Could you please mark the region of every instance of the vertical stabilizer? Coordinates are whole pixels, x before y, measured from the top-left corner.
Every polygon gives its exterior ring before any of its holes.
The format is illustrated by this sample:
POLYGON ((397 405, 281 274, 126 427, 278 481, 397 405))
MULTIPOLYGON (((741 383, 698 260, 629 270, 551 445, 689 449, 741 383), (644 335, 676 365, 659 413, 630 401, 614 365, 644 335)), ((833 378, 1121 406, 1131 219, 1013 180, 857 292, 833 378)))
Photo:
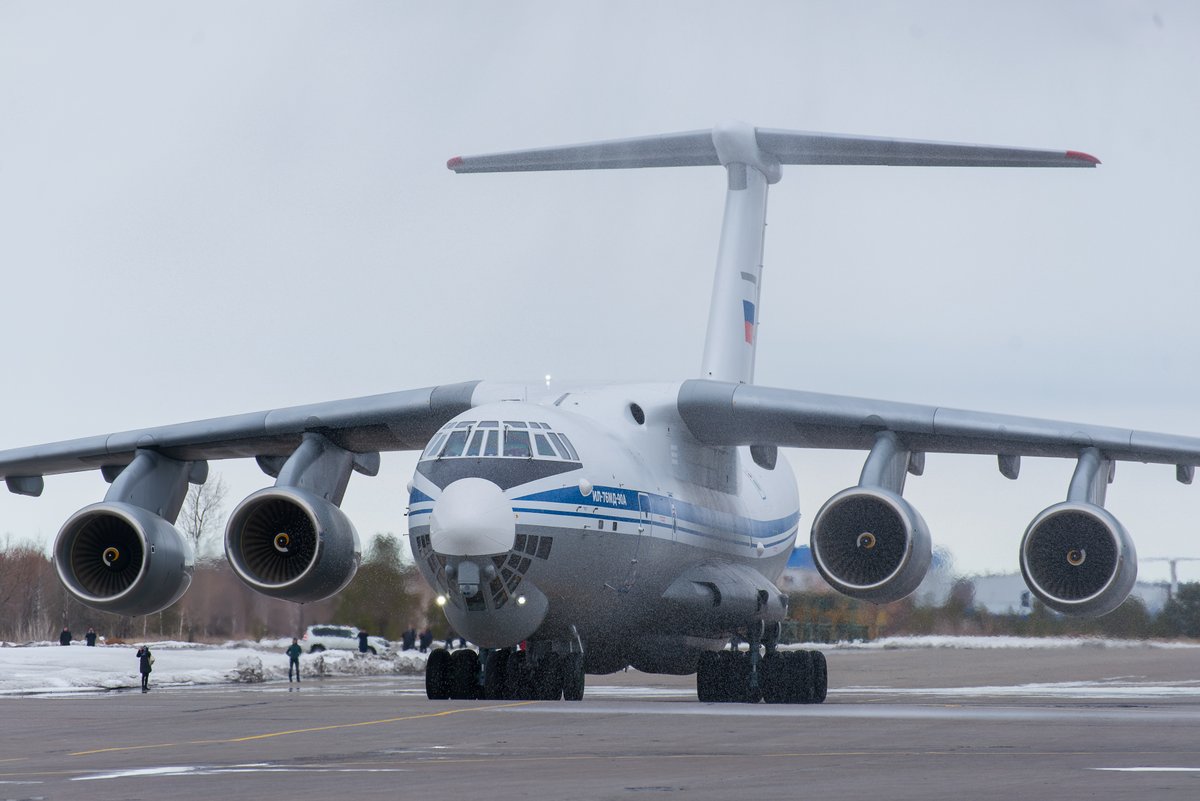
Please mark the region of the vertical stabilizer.
POLYGON ((728 182, 722 230, 716 265, 702 365, 702 378, 752 384, 759 319, 768 184, 778 181, 781 173, 778 161, 759 150, 754 128, 743 124, 730 124, 713 129, 712 139, 720 162, 726 169, 728 182))
POLYGON ((702 365, 703 378, 752 384, 759 326, 767 188, 781 178, 781 164, 828 165, 1008 167, 1092 168, 1100 161, 1080 151, 1042 150, 769 129, 734 123, 707 130, 454 158, 446 166, 457 173, 634 168, 639 167, 724 166, 729 181, 702 365))

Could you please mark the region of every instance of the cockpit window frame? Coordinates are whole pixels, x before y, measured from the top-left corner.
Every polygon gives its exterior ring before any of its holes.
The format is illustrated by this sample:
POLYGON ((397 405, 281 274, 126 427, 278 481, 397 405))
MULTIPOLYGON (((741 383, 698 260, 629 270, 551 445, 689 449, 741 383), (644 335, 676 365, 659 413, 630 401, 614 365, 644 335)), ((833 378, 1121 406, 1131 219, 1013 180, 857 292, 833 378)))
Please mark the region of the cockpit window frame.
POLYGON ((566 435, 552 430, 549 424, 538 421, 461 420, 448 423, 439 430, 419 457, 419 461, 464 458, 548 459, 575 462, 580 461, 579 455, 566 435))
POLYGON ((448 435, 445 444, 439 453, 439 458, 454 458, 462 456, 470 438, 470 428, 456 428, 448 435), (457 443, 456 439, 460 433, 462 436, 461 443, 457 443), (451 448, 457 444, 456 452, 450 453, 451 448))
POLYGON ((535 448, 539 457, 561 458, 555 450, 550 442, 544 433, 535 433, 534 438, 535 448))
POLYGON ((503 456, 507 458, 533 458, 533 443, 528 430, 521 428, 509 427, 506 420, 506 427, 504 431, 503 456), (525 452, 521 453, 514 452, 514 446, 510 442, 517 443, 516 447, 523 447, 525 452))

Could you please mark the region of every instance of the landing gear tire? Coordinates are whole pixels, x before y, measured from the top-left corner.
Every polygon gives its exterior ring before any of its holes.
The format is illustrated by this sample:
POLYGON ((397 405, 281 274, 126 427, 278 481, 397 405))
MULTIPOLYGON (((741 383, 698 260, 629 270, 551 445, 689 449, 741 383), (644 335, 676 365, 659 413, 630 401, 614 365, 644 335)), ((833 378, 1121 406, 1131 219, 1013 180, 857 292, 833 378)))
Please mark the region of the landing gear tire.
POLYGON ((765 655, 759 664, 759 685, 762 690, 763 700, 767 703, 775 704, 788 703, 790 687, 788 680, 788 665, 791 655, 777 652, 765 655))
POLYGON ((721 701, 721 673, 722 665, 721 652, 703 652, 699 658, 697 666, 697 694, 699 701, 708 703, 721 701))
POLYGON ((529 684, 526 679, 526 670, 527 654, 523 651, 515 651, 510 654, 506 666, 506 673, 503 685, 504 689, 503 696, 505 700, 526 700, 529 693, 529 684))
POLYGON ((458 700, 473 700, 479 697, 478 671, 479 667, 477 654, 473 651, 464 649, 449 654, 449 662, 447 680, 450 698, 458 700))
POLYGON ((720 651, 717 655, 716 669, 714 675, 714 701, 723 703, 736 700, 734 696, 734 677, 738 653, 730 651, 720 651))
POLYGON ((506 649, 492 651, 489 655, 485 666, 483 696, 486 700, 500 700, 505 698, 505 682, 509 658, 511 652, 506 649))
POLYGON ((828 674, 826 658, 822 651, 812 651, 813 679, 811 699, 811 703, 823 703, 826 699, 828 686, 828 674))
POLYGON ((427 699, 432 700, 445 700, 449 698, 448 673, 450 654, 444 649, 436 649, 430 653, 427 661, 425 674, 427 699))
POLYGON ((562 696, 565 701, 582 701, 585 690, 585 674, 583 662, 583 655, 578 653, 569 653, 562 659, 562 673, 563 681, 562 696))
POLYGON ((561 697, 563 689, 563 678, 561 657, 556 653, 552 651, 542 655, 535 668, 533 679, 533 695, 536 700, 558 701, 561 697))
POLYGON ((749 653, 723 651, 718 654, 717 689, 718 701, 741 703, 757 703, 761 698, 761 687, 751 687, 752 667, 749 653))
POLYGON ((788 680, 788 703, 810 703, 812 695, 812 656, 810 651, 801 650, 792 652, 787 674, 788 680))

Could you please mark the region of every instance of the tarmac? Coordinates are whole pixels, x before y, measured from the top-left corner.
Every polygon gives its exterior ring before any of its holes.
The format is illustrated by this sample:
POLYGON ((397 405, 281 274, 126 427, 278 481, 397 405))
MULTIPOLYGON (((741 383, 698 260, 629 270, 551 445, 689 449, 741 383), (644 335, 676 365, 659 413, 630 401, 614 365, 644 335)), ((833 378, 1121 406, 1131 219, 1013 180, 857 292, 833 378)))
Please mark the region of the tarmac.
POLYGON ((0 799, 147 799, 464 798, 493 799, 790 798, 985 799, 1200 798, 1200 649, 1098 647, 985 650, 946 649, 828 650, 831 694, 823 705, 701 704, 694 699, 694 677, 651 676, 634 672, 590 677, 583 702, 429 702, 417 677, 381 677, 176 688, 0 699, 0 799))

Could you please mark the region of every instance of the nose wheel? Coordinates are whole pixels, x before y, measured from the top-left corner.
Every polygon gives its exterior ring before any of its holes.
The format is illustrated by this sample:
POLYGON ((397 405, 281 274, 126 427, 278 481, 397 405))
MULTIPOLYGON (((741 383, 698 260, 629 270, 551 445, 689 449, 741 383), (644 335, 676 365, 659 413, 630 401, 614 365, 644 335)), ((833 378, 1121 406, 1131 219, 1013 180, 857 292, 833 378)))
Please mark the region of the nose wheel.
POLYGON ((561 654, 548 643, 535 651, 507 649, 485 649, 479 654, 467 649, 450 652, 443 648, 432 650, 426 663, 426 693, 430 700, 460 699, 570 701, 582 700, 585 687, 584 655, 577 650, 561 654))

